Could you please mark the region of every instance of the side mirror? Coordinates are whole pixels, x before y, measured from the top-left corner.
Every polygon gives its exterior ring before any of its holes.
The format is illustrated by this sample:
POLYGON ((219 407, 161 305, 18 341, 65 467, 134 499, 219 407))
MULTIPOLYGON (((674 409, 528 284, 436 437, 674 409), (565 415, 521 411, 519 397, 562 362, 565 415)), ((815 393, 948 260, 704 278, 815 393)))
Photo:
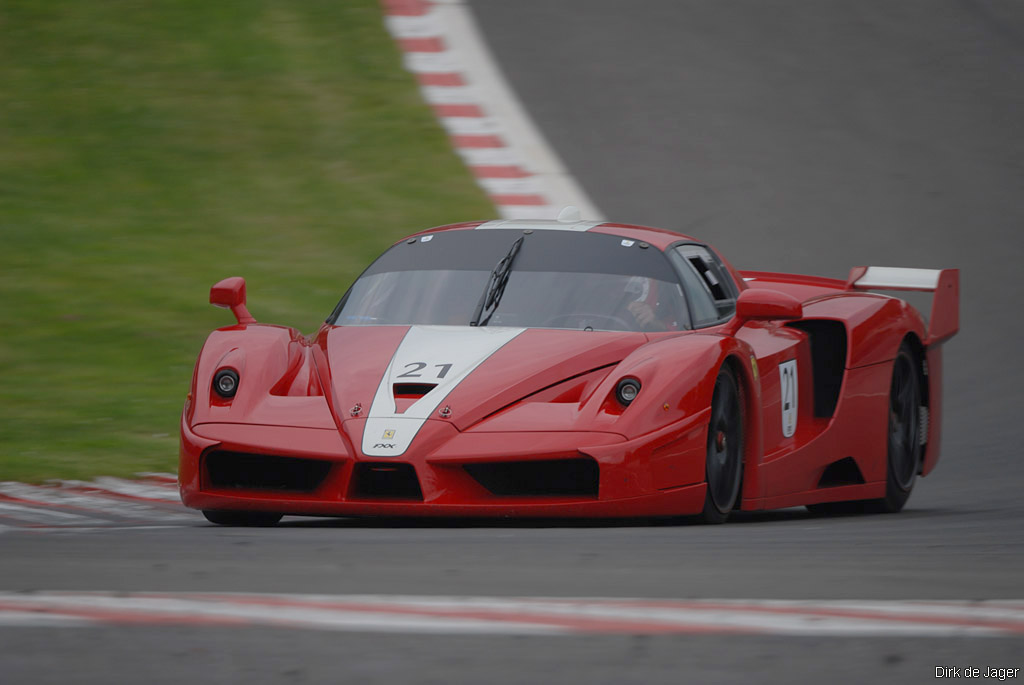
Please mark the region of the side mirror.
POLYGON ((211 287, 209 300, 211 304, 219 307, 231 309, 239 324, 257 323, 246 308, 246 285, 243 277, 232 277, 223 280, 211 287))
POLYGON ((768 289, 756 288, 749 288, 741 293, 737 300, 736 311, 736 318, 740 323, 753 320, 791 320, 801 318, 803 314, 801 302, 788 294, 768 289))

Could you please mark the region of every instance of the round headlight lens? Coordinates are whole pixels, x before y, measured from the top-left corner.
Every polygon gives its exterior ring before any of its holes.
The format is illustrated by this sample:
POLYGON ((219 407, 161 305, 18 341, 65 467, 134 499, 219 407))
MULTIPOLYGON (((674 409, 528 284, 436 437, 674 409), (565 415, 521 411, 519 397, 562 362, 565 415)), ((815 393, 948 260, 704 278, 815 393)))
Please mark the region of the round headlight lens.
POLYGON ((629 406, 636 398, 642 386, 638 380, 631 378, 625 378, 620 381, 616 387, 616 396, 619 402, 625 406, 629 406))
POLYGON ((236 394, 239 380, 238 374, 232 369, 222 369, 215 374, 214 381, 214 390, 221 396, 225 398, 231 398, 236 394))

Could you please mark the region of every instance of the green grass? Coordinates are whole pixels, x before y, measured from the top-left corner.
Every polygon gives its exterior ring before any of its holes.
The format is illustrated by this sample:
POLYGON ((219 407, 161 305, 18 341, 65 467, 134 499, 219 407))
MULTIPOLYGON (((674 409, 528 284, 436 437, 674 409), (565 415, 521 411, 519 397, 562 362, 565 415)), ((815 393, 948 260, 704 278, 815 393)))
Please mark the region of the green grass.
POLYGON ((492 216, 495 211, 455 156, 384 29, 377 0, 245 0, 223 1, 5 0, 0 6, 0 389, 0 480, 115 475, 176 468, 178 419, 196 355, 209 330, 233 322, 230 313, 207 305, 208 287, 225 276, 246 276, 250 309, 258 320, 315 330, 359 271, 382 249, 405 233, 441 223, 492 216))

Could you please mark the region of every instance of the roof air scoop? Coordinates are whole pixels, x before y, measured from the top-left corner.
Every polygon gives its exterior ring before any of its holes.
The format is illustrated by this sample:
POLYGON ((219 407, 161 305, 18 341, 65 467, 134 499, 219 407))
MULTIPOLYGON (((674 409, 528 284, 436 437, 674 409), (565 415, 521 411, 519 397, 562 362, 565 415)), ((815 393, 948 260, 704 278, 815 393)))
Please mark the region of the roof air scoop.
POLYGON ((574 223, 582 221, 580 209, 573 205, 568 205, 561 210, 557 216, 556 220, 563 223, 574 223))

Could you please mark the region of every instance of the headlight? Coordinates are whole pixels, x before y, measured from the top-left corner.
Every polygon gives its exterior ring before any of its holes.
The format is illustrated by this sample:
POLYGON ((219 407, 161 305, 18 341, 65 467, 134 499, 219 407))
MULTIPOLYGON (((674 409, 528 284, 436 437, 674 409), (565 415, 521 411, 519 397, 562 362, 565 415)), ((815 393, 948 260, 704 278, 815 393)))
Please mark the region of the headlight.
POLYGON ((221 397, 230 398, 236 394, 239 381, 239 376, 237 372, 232 369, 222 369, 215 374, 213 384, 214 389, 221 397))
POLYGON ((628 407, 636 398, 641 388, 640 382, 633 378, 624 378, 616 385, 616 397, 621 404, 628 407))

